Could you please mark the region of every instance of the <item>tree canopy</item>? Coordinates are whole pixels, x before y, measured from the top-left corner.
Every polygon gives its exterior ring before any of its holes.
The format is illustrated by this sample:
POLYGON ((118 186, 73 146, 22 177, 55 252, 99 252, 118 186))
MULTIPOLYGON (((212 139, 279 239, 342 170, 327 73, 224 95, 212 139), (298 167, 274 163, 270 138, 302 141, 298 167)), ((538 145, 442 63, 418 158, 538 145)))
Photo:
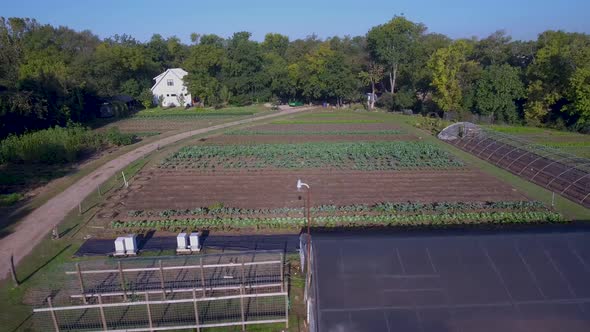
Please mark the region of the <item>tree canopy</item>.
POLYGON ((547 30, 534 41, 515 41, 501 29, 485 38, 452 40, 446 36, 428 32, 426 25, 397 15, 388 22, 374 26, 363 36, 338 36, 321 39, 314 35, 294 40, 278 33, 268 33, 261 42, 252 40, 250 32, 237 32, 228 38, 210 34, 191 33, 189 45, 176 36, 164 37, 156 33, 144 43, 124 34, 102 39, 88 31, 75 31, 66 27, 56 27, 25 18, 0 18, 0 137, 75 122, 86 122, 95 117, 102 102, 120 94, 130 95, 148 107, 153 78, 168 68, 181 67, 188 72, 184 82, 197 103, 205 106, 242 105, 257 102, 294 100, 341 105, 348 103, 366 103, 370 110, 375 105, 368 95, 381 97, 380 105, 390 110, 412 109, 416 112, 466 112, 492 116, 498 121, 550 126, 563 126, 582 131, 590 130, 590 35, 547 30))

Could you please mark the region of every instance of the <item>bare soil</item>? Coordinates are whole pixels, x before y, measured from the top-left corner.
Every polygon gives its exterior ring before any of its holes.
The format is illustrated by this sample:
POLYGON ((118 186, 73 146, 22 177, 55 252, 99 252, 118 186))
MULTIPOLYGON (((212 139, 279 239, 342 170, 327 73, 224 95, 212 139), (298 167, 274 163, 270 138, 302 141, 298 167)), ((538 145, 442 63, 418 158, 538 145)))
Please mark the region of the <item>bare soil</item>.
POLYGON ((164 209, 186 209, 209 206, 222 202, 225 206, 254 209, 290 207, 299 207, 303 205, 304 193, 297 192, 295 186, 297 179, 301 178, 312 186, 312 199, 314 205, 332 204, 337 205, 370 204, 381 202, 444 202, 527 200, 526 196, 510 186, 480 171, 466 169, 438 171, 382 171, 280 170, 234 171, 230 170, 216 171, 169 170, 154 169, 140 173, 133 183, 142 186, 138 190, 132 190, 123 197, 112 198, 129 210, 164 209))

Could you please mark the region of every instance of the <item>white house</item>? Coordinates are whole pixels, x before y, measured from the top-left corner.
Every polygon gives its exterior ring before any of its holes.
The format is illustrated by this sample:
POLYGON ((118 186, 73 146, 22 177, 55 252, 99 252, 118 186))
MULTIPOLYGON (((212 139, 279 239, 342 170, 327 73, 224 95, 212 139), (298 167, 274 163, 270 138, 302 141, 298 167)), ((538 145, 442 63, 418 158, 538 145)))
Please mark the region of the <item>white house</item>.
POLYGON ((155 83, 151 89, 154 99, 154 103, 158 105, 160 96, 164 97, 163 98, 162 106, 168 107, 169 106, 183 106, 192 104, 192 99, 191 95, 184 84, 183 77, 188 74, 186 71, 180 68, 171 68, 154 78, 155 83))

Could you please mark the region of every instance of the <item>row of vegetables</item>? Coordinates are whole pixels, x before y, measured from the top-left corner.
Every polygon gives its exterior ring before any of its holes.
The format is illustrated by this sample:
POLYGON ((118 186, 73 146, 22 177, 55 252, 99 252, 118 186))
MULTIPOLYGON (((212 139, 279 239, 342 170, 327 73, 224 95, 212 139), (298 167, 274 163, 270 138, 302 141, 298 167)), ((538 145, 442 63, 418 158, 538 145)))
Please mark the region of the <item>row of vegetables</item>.
MULTIPOLYGON (((322 205, 311 208, 312 213, 336 213, 340 214, 353 213, 391 213, 389 214, 420 212, 455 212, 469 210, 529 210, 544 209, 544 204, 539 201, 497 201, 493 202, 436 202, 432 203, 410 202, 383 202, 375 204, 358 204, 342 206, 332 205, 322 205)), ((301 215, 304 211, 303 207, 292 208, 288 207, 269 209, 249 209, 230 207, 226 207, 222 205, 208 207, 199 207, 191 209, 144 210, 131 210, 127 211, 127 216, 134 218, 172 217, 179 216, 207 216, 211 217, 224 216, 254 216, 277 215, 301 215)))
POLYGON ((446 151, 431 143, 423 142, 385 141, 383 142, 346 142, 332 143, 320 142, 292 144, 221 145, 208 145, 188 146, 181 149, 164 160, 161 164, 160 168, 268 168, 335 168, 365 170, 386 170, 420 168, 450 168, 461 167, 465 165, 446 151))
MULTIPOLYGON (((503 224, 542 222, 559 222, 563 220, 560 214, 549 210, 543 211, 499 211, 485 212, 487 211, 429 214, 394 214, 372 215, 335 215, 313 217, 313 226, 329 227, 346 226, 350 227, 377 226, 441 225, 490 223, 503 224)), ((135 229, 154 229, 174 231, 179 230, 208 228, 206 229, 226 229, 247 228, 266 229, 264 228, 296 229, 305 225, 307 220, 303 217, 273 217, 269 218, 259 217, 244 217, 238 218, 220 217, 218 218, 190 218, 180 219, 121 221, 113 221, 111 226, 116 229, 130 230, 135 229)))
POLYGON ((296 136, 303 135, 337 135, 335 136, 344 135, 397 135, 406 133, 400 130, 395 130, 345 130, 333 131, 329 130, 325 131, 317 131, 295 130, 282 130, 284 131, 276 130, 236 130, 225 134, 228 135, 234 135, 247 136, 256 135, 260 136, 269 135, 269 136, 290 135, 296 136))

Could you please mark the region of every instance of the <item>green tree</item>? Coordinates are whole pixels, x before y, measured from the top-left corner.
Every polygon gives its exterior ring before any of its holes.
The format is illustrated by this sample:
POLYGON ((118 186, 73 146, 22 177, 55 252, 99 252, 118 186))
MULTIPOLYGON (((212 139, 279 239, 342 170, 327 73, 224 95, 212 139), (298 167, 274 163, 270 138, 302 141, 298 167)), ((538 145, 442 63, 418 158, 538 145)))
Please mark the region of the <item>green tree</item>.
POLYGON ((462 99, 463 97, 460 85, 459 77, 460 71, 467 62, 467 55, 469 51, 469 44, 463 40, 459 40, 445 48, 439 49, 435 52, 427 63, 428 67, 432 72, 432 85, 436 90, 433 99, 443 111, 460 111, 462 108, 462 99))
POLYGON ((139 94, 138 99, 145 108, 147 109, 152 107, 154 102, 154 96, 151 90, 152 89, 143 89, 141 93, 139 94))
POLYGON ((384 70, 383 66, 374 63, 370 63, 366 71, 362 71, 359 73, 359 77, 362 83, 366 85, 371 85, 371 94, 372 98, 368 98, 367 105, 369 109, 374 109, 376 98, 375 99, 376 93, 376 84, 382 79, 384 74, 384 70))
POLYGON ((525 119, 532 124, 553 121, 559 118, 564 119, 566 124, 573 125, 578 119, 586 119, 584 108, 584 94, 583 83, 585 79, 585 69, 590 63, 590 36, 577 33, 568 33, 561 31, 546 31, 538 37, 537 50, 534 60, 527 69, 527 77, 530 83, 527 88, 527 102, 525 106, 525 119))
POLYGON ((424 25, 414 23, 401 16, 395 16, 392 20, 385 24, 374 27, 367 33, 367 45, 372 57, 387 68, 389 79, 390 93, 395 94, 396 81, 398 74, 401 68, 409 63, 414 55, 418 40, 426 29, 424 25))
POLYGON ((479 113, 485 115, 490 115, 503 121, 511 123, 516 122, 518 117, 515 101, 524 97, 525 93, 524 85, 520 77, 520 70, 507 64, 500 65, 492 65, 484 70, 481 78, 477 81, 476 100, 476 106, 479 113))

